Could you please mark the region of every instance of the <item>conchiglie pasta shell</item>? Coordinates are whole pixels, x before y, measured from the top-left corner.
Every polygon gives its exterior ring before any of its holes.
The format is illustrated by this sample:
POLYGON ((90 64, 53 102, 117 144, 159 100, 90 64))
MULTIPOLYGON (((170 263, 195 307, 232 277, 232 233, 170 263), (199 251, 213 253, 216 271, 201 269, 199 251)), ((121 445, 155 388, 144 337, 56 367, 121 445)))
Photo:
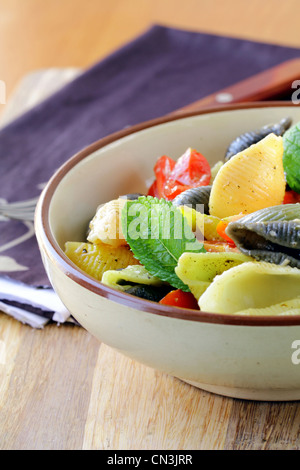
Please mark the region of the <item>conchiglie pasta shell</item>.
POLYGON ((263 262, 248 262, 232 268, 218 276, 216 276, 214 280, 204 293, 199 300, 199 306, 201 310, 216 313, 234 314, 243 312, 249 309, 264 309, 282 303, 289 301, 298 297, 300 292, 300 270, 296 268, 292 268, 288 266, 281 266, 263 262))
POLYGON ((295 204, 284 204, 267 208, 257 211, 229 224, 226 230, 227 235, 233 240, 240 251, 258 260, 270 262, 276 264, 288 263, 290 267, 296 267, 300 270, 300 203, 295 204))
POLYGON ((123 234, 120 219, 122 210, 126 202, 126 198, 119 198, 108 202, 102 206, 99 206, 94 216, 89 225, 89 232, 87 238, 88 241, 94 244, 103 243, 116 247, 128 244, 127 243, 123 234))
POLYGON ((229 161, 222 166, 217 174, 212 186, 209 203, 210 214, 217 217, 223 218, 241 213, 246 214, 251 213, 263 208, 280 204, 283 202, 285 190, 285 179, 282 159, 283 155, 283 148, 282 137, 270 134, 264 139, 232 157, 229 161))
POLYGON ((211 186, 214 180, 215 180, 216 176, 220 169, 224 164, 224 162, 222 161, 218 161, 218 162, 214 164, 211 168, 211 178, 209 183, 211 186))
POLYGON ((111 270, 122 269, 130 265, 135 265, 140 263, 134 258, 133 254, 127 246, 113 247, 102 243, 100 244, 94 245, 90 243, 80 242, 67 242, 65 245, 65 254, 74 264, 88 274, 98 280, 101 281, 104 271, 111 270))
POLYGON ((107 285, 122 291, 126 291, 128 288, 134 284, 138 284, 154 286, 160 286, 165 283, 158 278, 152 275, 146 270, 144 266, 140 265, 131 265, 123 269, 113 270, 109 270, 103 273, 102 282, 107 285))
POLYGON ((205 240, 223 241, 223 239, 218 233, 216 229, 217 229, 217 225, 219 224, 220 220, 218 217, 207 215, 204 220, 204 236, 205 240))
POLYGON ((193 232, 197 235, 199 235, 197 238, 208 240, 215 240, 222 241, 223 239, 217 232, 216 228, 220 220, 218 217, 211 216, 197 211, 194 209, 187 206, 179 206, 179 208, 186 219, 193 232))
POLYGON ((225 252, 219 253, 213 253, 209 252, 205 253, 192 253, 186 252, 181 255, 178 261, 178 265, 175 269, 177 276, 188 286, 198 301, 199 298, 207 288, 216 276, 233 267, 245 262, 249 262, 252 258, 249 257, 240 253, 225 252))
POLYGON ((239 315, 249 315, 272 316, 283 316, 300 315, 300 297, 296 297, 298 298, 293 299, 273 305, 268 307, 262 308, 252 308, 236 313, 239 315))

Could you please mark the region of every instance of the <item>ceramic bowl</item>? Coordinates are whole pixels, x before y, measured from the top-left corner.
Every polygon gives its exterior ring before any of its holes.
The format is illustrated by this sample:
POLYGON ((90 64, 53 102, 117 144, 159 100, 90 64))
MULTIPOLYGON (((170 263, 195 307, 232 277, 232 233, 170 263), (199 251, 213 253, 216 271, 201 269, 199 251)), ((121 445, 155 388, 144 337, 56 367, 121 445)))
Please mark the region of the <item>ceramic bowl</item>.
POLYGON ((161 305, 119 292, 100 283, 80 270, 65 255, 63 251, 65 241, 84 241, 88 221, 92 218, 98 205, 108 201, 122 194, 145 191, 153 174, 153 166, 159 156, 166 154, 176 159, 189 147, 193 147, 205 155, 211 164, 223 158, 224 152, 231 140, 241 133, 290 116, 295 122, 300 121, 300 108, 286 103, 262 103, 231 106, 194 113, 178 114, 146 122, 107 137, 93 144, 68 160, 54 175, 45 188, 38 203, 35 222, 37 239, 45 268, 53 287, 64 304, 81 325, 99 340, 134 360, 178 378, 201 389, 226 396, 252 400, 283 401, 300 399, 300 367, 297 350, 300 343, 300 317, 257 317, 216 314, 161 305))

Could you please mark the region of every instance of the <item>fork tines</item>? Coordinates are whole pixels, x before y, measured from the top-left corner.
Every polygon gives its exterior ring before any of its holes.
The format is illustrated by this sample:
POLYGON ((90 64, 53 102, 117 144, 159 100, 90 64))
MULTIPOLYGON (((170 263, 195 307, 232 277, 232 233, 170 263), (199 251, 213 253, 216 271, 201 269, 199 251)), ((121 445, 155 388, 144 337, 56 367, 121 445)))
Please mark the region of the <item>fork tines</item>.
POLYGON ((1 215, 7 218, 12 219, 30 221, 34 221, 34 214, 36 205, 38 198, 34 198, 27 200, 18 202, 10 203, 4 202, 6 203, 0 203, 0 215, 1 215))

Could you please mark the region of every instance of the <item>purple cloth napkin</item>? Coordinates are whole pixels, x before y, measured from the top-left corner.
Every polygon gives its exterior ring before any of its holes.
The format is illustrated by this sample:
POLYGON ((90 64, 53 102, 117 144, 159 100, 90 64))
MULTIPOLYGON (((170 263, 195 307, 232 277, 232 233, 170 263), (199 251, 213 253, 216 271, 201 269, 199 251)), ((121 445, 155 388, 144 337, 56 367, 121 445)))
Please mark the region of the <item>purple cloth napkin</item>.
MULTIPOLYGON (((82 74, 61 90, 4 128, 0 132, 0 203, 4 201, 10 203, 38 197, 41 187, 59 166, 75 153, 94 141, 122 128, 169 113, 218 90, 282 62, 300 56, 299 49, 175 29, 156 25, 82 74)), ((49 285, 30 223, 7 220, 0 217, 0 256, 8 257, 16 262, 16 270, 1 274, 31 285, 49 285), (22 243, 10 244, 19 237, 25 238, 22 243)))

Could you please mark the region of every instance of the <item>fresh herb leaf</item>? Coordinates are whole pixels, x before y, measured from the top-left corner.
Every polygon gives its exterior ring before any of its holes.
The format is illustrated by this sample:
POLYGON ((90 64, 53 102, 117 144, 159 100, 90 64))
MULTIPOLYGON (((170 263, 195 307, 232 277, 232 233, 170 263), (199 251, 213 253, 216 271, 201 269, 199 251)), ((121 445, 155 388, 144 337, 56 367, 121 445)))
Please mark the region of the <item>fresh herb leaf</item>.
POLYGON ((185 252, 205 252, 203 244, 198 241, 192 231, 186 219, 182 214, 180 210, 174 206, 168 201, 150 196, 143 196, 134 201, 127 200, 122 212, 122 230, 127 241, 134 255, 149 272, 151 274, 167 282, 172 286, 183 291, 189 291, 188 286, 181 281, 175 272, 180 256, 185 252))
POLYGON ((284 133, 283 138, 284 153, 283 154, 283 163, 284 169, 286 176, 286 180, 291 189, 299 193, 300 193, 300 122, 299 122, 284 133))

